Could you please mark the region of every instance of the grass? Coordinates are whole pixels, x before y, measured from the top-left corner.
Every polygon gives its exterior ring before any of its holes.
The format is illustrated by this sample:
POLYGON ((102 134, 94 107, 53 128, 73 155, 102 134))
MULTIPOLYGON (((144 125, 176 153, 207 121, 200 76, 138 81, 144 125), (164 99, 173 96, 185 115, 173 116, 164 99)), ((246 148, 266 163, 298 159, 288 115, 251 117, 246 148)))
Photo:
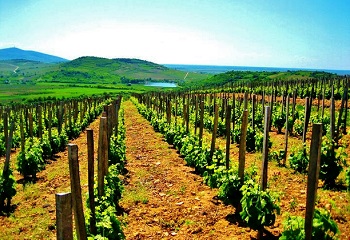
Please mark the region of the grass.
POLYGON ((141 183, 138 183, 135 187, 129 190, 126 190, 123 192, 123 196, 121 201, 129 206, 140 203, 145 204, 147 204, 149 200, 148 191, 141 183))
POLYGON ((109 94, 116 94, 136 92, 142 92, 146 91, 150 88, 139 85, 128 86, 120 84, 111 86, 111 85, 95 85, 78 84, 74 86, 67 84, 38 83, 40 84, 0 84, 0 102, 4 103, 15 102, 22 102, 29 101, 34 99, 39 100, 50 97, 59 99, 76 97, 85 96, 100 95, 108 93, 109 94))
POLYGON ((185 186, 181 186, 180 189, 180 193, 183 194, 185 193, 187 187, 185 186))

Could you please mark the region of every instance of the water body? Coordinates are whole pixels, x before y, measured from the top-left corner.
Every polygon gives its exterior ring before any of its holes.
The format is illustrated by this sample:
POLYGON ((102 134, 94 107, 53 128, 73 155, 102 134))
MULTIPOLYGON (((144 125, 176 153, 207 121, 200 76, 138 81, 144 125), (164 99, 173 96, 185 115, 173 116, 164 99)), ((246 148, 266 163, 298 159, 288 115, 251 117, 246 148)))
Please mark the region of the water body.
POLYGON ((173 88, 177 87, 177 84, 176 83, 162 82, 147 82, 144 86, 160 87, 173 88))
POLYGON ((321 69, 317 69, 295 68, 288 68, 266 67, 262 67, 240 66, 226 66, 204 65, 191 65, 171 64, 162 64, 165 66, 169 68, 183 71, 188 72, 208 73, 212 74, 216 74, 223 73, 229 71, 256 71, 277 72, 296 71, 300 70, 315 71, 334 73, 340 75, 350 75, 350 70, 337 70, 321 69))

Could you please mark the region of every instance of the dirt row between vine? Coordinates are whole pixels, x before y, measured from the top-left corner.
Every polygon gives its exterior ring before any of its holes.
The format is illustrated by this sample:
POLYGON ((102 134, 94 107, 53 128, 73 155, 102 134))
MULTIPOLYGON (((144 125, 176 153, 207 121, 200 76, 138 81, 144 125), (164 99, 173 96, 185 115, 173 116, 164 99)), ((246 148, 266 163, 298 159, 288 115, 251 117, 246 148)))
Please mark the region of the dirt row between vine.
MULTIPOLYGON (((165 238, 186 239, 249 239, 257 234, 248 228, 240 226, 234 215, 235 209, 231 206, 227 206, 217 199, 217 189, 211 189, 203 183, 203 178, 194 173, 192 168, 185 166, 185 162, 172 147, 165 142, 161 134, 155 132, 149 122, 136 112, 136 107, 130 102, 125 102, 125 117, 127 144, 127 168, 129 172, 127 178, 126 192, 121 204, 128 214, 127 219, 127 225, 124 231, 128 239, 161 239, 165 238)), ((278 230, 271 232, 278 237, 278 230)))

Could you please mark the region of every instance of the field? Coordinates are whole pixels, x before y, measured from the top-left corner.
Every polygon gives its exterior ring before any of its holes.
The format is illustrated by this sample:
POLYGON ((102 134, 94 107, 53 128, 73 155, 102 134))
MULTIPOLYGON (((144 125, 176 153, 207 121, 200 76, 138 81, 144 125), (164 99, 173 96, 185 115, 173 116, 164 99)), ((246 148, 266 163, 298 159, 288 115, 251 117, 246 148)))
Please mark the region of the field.
MULTIPOLYGON (((15 189, 9 206, 3 206, 0 222, 1 239, 54 239, 59 228, 56 224, 55 193, 71 191, 66 141, 78 145, 81 183, 85 218, 89 219, 90 213, 87 201, 88 173, 87 126, 94 131, 95 152, 94 159, 102 159, 100 148, 101 129, 105 118, 100 118, 102 111, 106 111, 108 119, 114 116, 113 110, 118 104, 117 95, 123 95, 118 128, 107 134, 111 143, 108 147, 109 156, 108 161, 113 170, 107 177, 108 193, 102 202, 96 199, 98 231, 93 233, 90 221, 86 220, 88 233, 99 237, 109 233, 108 238, 125 235, 127 239, 161 239, 165 238, 188 239, 277 239, 292 233, 287 227, 297 223, 302 227, 296 230, 302 235, 305 212, 307 207, 308 171, 312 124, 323 122, 322 135, 321 167, 316 198, 312 203, 323 218, 323 228, 315 228, 318 234, 345 239, 350 239, 350 201, 349 188, 350 182, 349 135, 340 133, 350 132, 349 123, 347 88, 348 80, 341 77, 317 80, 317 76, 329 76, 325 73, 296 72, 274 73, 231 72, 213 76, 204 81, 207 85, 203 86, 200 78, 187 81, 175 92, 145 87, 140 84, 111 83, 109 73, 101 71, 116 62, 99 60, 99 72, 93 74, 95 80, 51 82, 42 78, 32 79, 26 83, 14 82, 1 84, 0 97, 2 114, 0 120, 0 168, 5 168, 8 159, 16 185, 3 185, 7 195, 15 189), (263 110, 266 105, 272 107, 271 117, 270 144, 268 158, 268 168, 263 168, 264 114, 263 110), (12 122, 14 127, 11 153, 9 158, 5 158, 7 135, 12 122), (260 185, 263 170, 267 172, 267 186, 260 185), (40 103, 35 105, 13 106, 13 111, 5 106, 20 103, 40 103), (36 160, 37 166, 23 167, 24 161, 36 160), (97 76, 104 76, 106 81, 95 81, 97 76), (286 131, 289 146, 285 152, 286 131), (190 83, 198 87, 188 91, 190 83), (263 200, 248 198, 254 194, 263 200), (242 165, 244 169, 243 176, 239 174, 242 165), (249 110, 245 121, 244 109, 249 110), (229 127, 229 141, 225 138, 229 127), (286 129, 286 118, 290 127, 286 129), (228 155, 224 154, 229 145, 228 155)), ((65 67, 64 71, 46 72, 41 76, 53 76, 73 72, 73 64, 77 65, 78 75, 95 64, 88 59, 81 59, 65 67)), ((98 185, 102 169, 97 165, 104 160, 95 161, 95 174, 98 185)), ((124 75, 123 81, 128 80, 128 68, 124 66, 121 71, 124 75)), ((133 72, 133 80, 138 81, 142 73, 133 72)), ((147 72, 148 62, 139 67, 147 72)), ((130 60, 121 60, 128 65, 130 60)), ((112 126, 117 123, 109 120, 112 126)))
POLYGON ((57 99, 90 96, 94 95, 111 94, 119 94, 123 93, 125 94, 137 92, 144 92, 152 88, 140 85, 136 85, 128 86, 124 84, 106 84, 102 85, 76 84, 52 83, 38 83, 36 84, 0 84, 0 99, 1 103, 5 104, 11 102, 26 102, 41 101, 45 99, 57 99))

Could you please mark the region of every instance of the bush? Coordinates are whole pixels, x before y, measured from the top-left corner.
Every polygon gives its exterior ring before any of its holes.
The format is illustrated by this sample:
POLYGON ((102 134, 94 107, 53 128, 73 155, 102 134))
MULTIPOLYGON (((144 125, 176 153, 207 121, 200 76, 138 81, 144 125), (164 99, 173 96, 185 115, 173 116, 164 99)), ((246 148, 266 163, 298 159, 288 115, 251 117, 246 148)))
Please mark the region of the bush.
POLYGON ((300 136, 303 134, 304 124, 302 120, 298 119, 297 118, 294 122, 293 129, 294 127, 294 133, 295 133, 300 136))
POLYGON ((56 154, 56 153, 60 152, 61 143, 61 139, 59 135, 58 136, 58 132, 57 129, 54 129, 51 134, 51 139, 50 143, 52 152, 52 154, 56 154))
POLYGON ((109 163, 110 165, 114 164, 118 164, 118 171, 123 172, 126 159, 125 152, 126 154, 126 148, 124 139, 119 134, 117 137, 114 135, 110 138, 109 155, 109 163))
POLYGON ((335 181, 338 176, 346 165, 346 154, 343 147, 340 147, 335 144, 332 140, 325 136, 322 140, 321 152, 320 173, 320 179, 325 181, 325 187, 332 187, 335 185, 335 181))
POLYGON ((278 150, 272 151, 269 157, 269 159, 274 160, 278 163, 279 166, 282 166, 283 165, 283 161, 285 157, 286 153, 284 149, 280 149, 278 150))
POLYGON ((260 190, 260 186, 252 180, 248 180, 241 188, 242 196, 241 202, 242 206, 242 210, 240 213, 242 220, 246 222, 249 227, 255 230, 262 230, 266 226, 270 226, 274 224, 276 217, 276 213, 280 215, 280 208, 276 203, 277 199, 272 196, 270 192, 260 190))
POLYGON ((43 151, 43 153, 42 154, 44 159, 49 159, 52 155, 52 151, 51 144, 48 138, 48 135, 44 134, 44 135, 41 140, 41 147, 43 151))
POLYGON ((346 172, 346 178, 347 190, 350 191, 350 168, 348 168, 346 172))
POLYGON ((308 155, 307 153, 305 143, 302 148, 291 154, 290 153, 289 161, 290 167, 296 171, 300 173, 304 173, 307 172, 307 168, 309 161, 308 155))
MULTIPOLYGON (((120 200, 123 188, 121 180, 119 178, 119 173, 116 165, 111 165, 108 170, 108 174, 105 179, 104 196, 98 197, 96 185, 94 190, 95 192, 95 207, 96 225, 97 233, 94 237, 91 233, 89 239, 111 239, 116 240, 125 239, 122 229, 121 223, 117 217, 117 209, 119 206, 119 200, 120 200)), ((89 230, 91 212, 87 217, 86 222, 89 230)), ((89 199, 86 200, 89 202, 89 199)), ((86 205, 89 206, 89 204, 86 205)))
POLYGON ((108 174, 105 178, 105 193, 106 199, 108 202, 113 203, 113 206, 117 207, 121 198, 121 195, 124 188, 123 187, 122 182, 119 177, 120 171, 119 173, 118 166, 116 165, 111 165, 108 169, 108 174))
MULTIPOLYGON (((330 214, 327 210, 321 209, 315 209, 313 221, 312 235, 312 239, 338 239, 337 235, 339 234, 339 230, 335 221, 330 218, 330 214)), ((279 240, 301 240, 305 239, 305 231, 304 227, 305 221, 303 217, 297 216, 288 216, 284 223, 284 230, 279 240)))
POLYGON ((285 113, 280 110, 282 109, 277 109, 277 112, 274 112, 272 115, 272 125, 278 130, 278 134, 282 133, 282 129, 284 126, 286 121, 286 117, 285 113))
POLYGON ((7 206, 9 206, 12 198, 16 193, 16 191, 15 186, 16 182, 13 176, 12 171, 11 169, 8 169, 8 171, 4 173, 4 171, 0 176, 0 211, 5 208, 5 201, 7 198, 7 206))
POLYGON ((24 152, 22 149, 17 158, 17 169, 20 173, 22 176, 26 177, 31 176, 34 180, 36 177, 36 173, 44 169, 45 167, 45 163, 43 159, 43 152, 39 139, 35 138, 30 138, 26 140, 24 152))
POLYGON ((238 173, 233 173, 233 172, 229 170, 225 176, 225 178, 222 182, 221 186, 219 188, 218 196, 223 202, 227 204, 231 204, 235 206, 239 203, 242 197, 242 194, 240 190, 242 186, 240 178, 238 177, 238 173))
POLYGON ((66 147, 66 145, 67 145, 69 141, 66 131, 62 130, 59 136, 60 140, 60 145, 59 149, 61 152, 65 151, 66 147))

